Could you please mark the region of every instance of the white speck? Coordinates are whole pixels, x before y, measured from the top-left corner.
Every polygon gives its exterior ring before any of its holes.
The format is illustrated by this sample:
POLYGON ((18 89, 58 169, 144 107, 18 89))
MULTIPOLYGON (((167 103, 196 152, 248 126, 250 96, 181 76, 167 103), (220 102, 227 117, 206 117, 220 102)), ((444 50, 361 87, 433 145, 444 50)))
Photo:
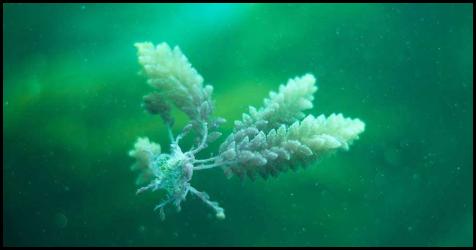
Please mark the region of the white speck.
POLYGON ((67 226, 68 220, 66 216, 62 213, 57 213, 55 216, 55 223, 58 228, 65 228, 67 226))
POLYGON ((412 177, 413 179, 414 180, 418 180, 420 176, 416 173, 415 174, 414 173, 412 177))

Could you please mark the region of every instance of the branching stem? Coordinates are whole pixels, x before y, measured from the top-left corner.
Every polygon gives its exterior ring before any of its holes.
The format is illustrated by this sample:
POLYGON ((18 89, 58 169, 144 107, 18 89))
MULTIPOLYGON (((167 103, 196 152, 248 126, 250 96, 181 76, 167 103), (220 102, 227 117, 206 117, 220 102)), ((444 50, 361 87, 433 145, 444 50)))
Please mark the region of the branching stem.
POLYGON ((216 157, 211 157, 213 158, 204 159, 200 159, 194 160, 194 163, 203 163, 216 160, 218 158, 216 157))
POLYGON ((175 141, 174 138, 172 130, 170 126, 167 126, 167 130, 170 141, 170 142, 174 142, 175 141))
POLYGON ((193 168, 194 172, 196 170, 201 170, 208 169, 221 166, 225 165, 230 164, 236 163, 236 161, 230 161, 226 162, 221 162, 208 165, 200 165, 193 168))
POLYGON ((199 144, 197 148, 189 152, 194 155, 195 154, 202 150, 206 147, 206 142, 208 135, 208 127, 206 122, 203 122, 203 135, 201 143, 199 144))

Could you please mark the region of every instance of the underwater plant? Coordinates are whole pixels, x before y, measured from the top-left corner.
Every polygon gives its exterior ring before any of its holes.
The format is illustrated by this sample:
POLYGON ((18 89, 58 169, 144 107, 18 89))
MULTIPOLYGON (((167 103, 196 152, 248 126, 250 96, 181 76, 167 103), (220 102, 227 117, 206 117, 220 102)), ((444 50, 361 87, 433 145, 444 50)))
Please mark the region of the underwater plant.
POLYGON ((135 44, 138 50, 138 58, 150 85, 157 90, 143 97, 143 105, 149 113, 159 115, 166 125, 170 142, 170 153, 162 153, 160 145, 152 142, 147 138, 138 138, 129 155, 137 160, 132 169, 141 171, 137 180, 138 185, 147 184, 137 190, 137 194, 150 190, 155 191, 161 189, 166 190, 166 199, 156 206, 155 210, 159 209, 161 220, 165 218, 164 206, 172 202, 180 212, 182 202, 190 192, 214 209, 217 218, 225 219, 224 209, 215 201, 211 201, 208 194, 197 190, 189 184, 195 171, 221 167, 227 177, 236 175, 242 178, 248 177, 254 179, 258 175, 266 179, 270 175, 275 176, 289 168, 294 169, 299 166, 307 166, 323 156, 339 149, 348 150, 349 145, 365 130, 365 124, 359 119, 344 118, 342 114, 332 114, 328 117, 307 115, 303 111, 313 108, 313 94, 317 89, 314 76, 310 74, 288 80, 287 85, 280 85, 278 93, 271 91, 261 108, 249 107, 249 113, 244 113, 241 120, 235 121, 233 131, 220 146, 217 155, 206 159, 197 159, 196 155, 222 135, 217 130, 226 119, 213 116, 214 104, 212 98, 213 86, 203 84, 203 78, 191 65, 186 57, 176 45, 172 50, 166 42, 155 46, 149 42, 135 44), (170 112, 172 104, 185 113, 190 120, 178 135, 174 137, 171 127, 175 124, 170 112), (185 151, 179 144, 180 140, 192 131, 195 136, 195 144, 185 151))

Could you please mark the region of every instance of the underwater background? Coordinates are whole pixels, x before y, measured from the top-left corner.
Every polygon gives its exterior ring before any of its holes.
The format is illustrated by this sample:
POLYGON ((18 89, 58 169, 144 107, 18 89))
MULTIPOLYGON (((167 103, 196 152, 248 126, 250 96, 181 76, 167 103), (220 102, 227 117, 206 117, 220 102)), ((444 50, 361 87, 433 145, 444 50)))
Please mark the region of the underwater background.
MULTIPOLYGON (((3 4, 3 245, 11 246, 473 246, 473 4, 3 4), (347 152, 339 152, 308 168, 282 173, 276 178, 240 181, 237 177, 226 179, 221 168, 197 172, 191 182, 197 189, 205 191, 226 209, 226 220, 217 220, 212 210, 192 195, 184 202, 180 214, 172 207, 167 208, 164 222, 153 209, 163 197, 157 192, 136 196, 136 173, 129 170, 134 161, 127 154, 138 136, 147 136, 168 150, 167 132, 160 118, 145 113, 141 106, 142 97, 151 90, 140 70, 133 44, 141 41, 164 42, 179 46, 208 84, 214 85, 215 113, 229 121, 220 129, 225 135, 207 149, 204 155, 214 152, 250 104, 258 108, 270 90, 276 90, 290 78, 310 72, 316 76, 319 89, 315 95, 313 115, 343 112, 346 117, 363 119, 367 129, 347 152)), ((174 110, 176 134, 187 121, 185 115, 174 110)))

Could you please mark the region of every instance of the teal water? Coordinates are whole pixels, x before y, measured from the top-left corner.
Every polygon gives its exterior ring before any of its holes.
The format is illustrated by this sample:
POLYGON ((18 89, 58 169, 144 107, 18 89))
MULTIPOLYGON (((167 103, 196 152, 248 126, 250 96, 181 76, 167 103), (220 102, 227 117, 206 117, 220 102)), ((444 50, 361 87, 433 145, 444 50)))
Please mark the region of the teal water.
MULTIPOLYGON (((473 246, 473 4, 87 4, 3 4, 3 245, 12 246, 473 246), (361 118, 366 124, 366 130, 347 152, 340 152, 308 168, 282 174, 273 179, 241 182, 238 178, 226 179, 220 168, 194 174, 192 185, 206 191, 226 209, 227 219, 217 220, 210 209, 195 197, 189 197, 178 214, 171 208, 163 222, 152 208, 162 199, 157 192, 136 196, 135 174, 129 170, 133 160, 127 154, 138 136, 147 136, 167 149, 167 133, 160 119, 144 112, 140 105, 142 98, 150 89, 139 72, 134 43, 142 41, 165 42, 180 47, 205 80, 215 88, 216 114, 229 120, 220 130, 226 135, 231 132, 233 123, 250 105, 260 106, 264 97, 290 78, 310 72, 316 76, 318 88, 311 113, 315 115, 342 112, 345 116, 361 118)), ((173 131, 178 132, 186 122, 184 114, 173 111, 177 121, 173 131)), ((222 138, 207 149, 206 154, 215 153, 222 138)))

